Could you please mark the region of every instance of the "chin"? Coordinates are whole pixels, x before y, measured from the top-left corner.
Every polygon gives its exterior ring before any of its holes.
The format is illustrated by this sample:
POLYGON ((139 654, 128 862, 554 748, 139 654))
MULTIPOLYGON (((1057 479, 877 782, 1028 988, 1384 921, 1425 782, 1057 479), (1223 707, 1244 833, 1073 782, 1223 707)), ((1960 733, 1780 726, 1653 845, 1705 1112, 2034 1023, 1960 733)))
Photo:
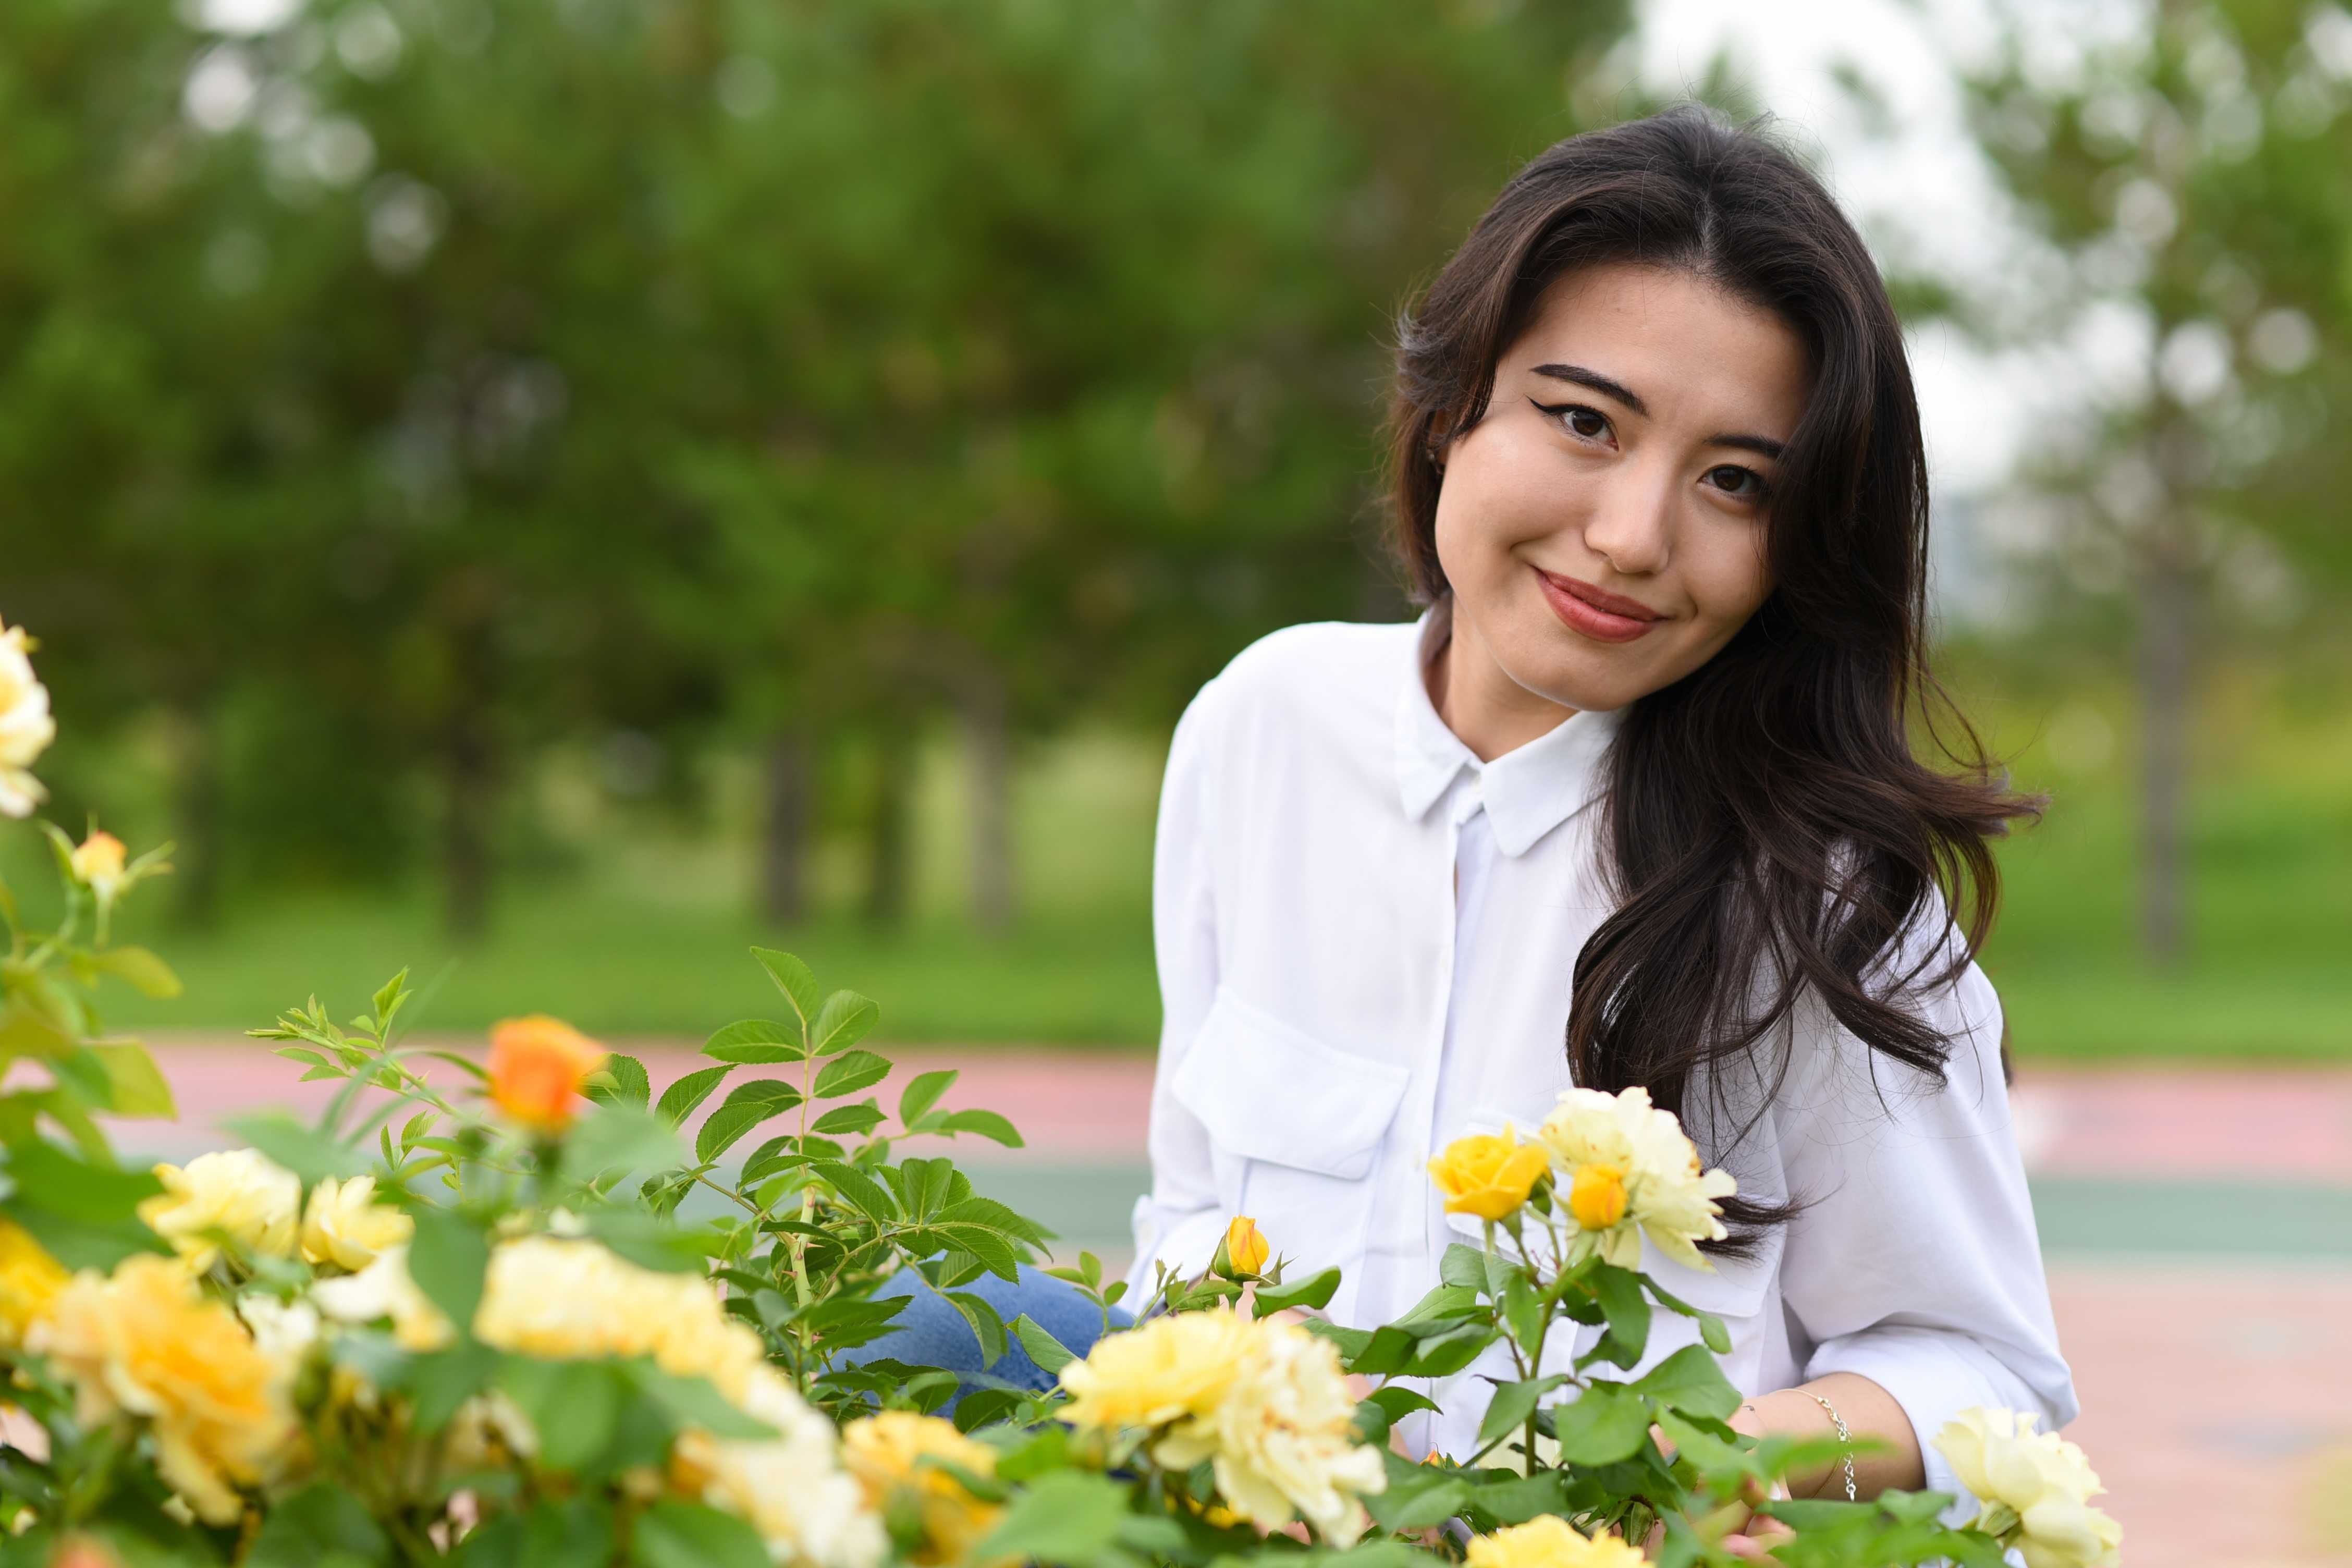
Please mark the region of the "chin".
POLYGON ((1622 651, 1598 647, 1562 648, 1556 642, 1529 658, 1503 660, 1504 672, 1526 690, 1578 711, 1609 711, 1627 705, 1656 688, 1622 651))

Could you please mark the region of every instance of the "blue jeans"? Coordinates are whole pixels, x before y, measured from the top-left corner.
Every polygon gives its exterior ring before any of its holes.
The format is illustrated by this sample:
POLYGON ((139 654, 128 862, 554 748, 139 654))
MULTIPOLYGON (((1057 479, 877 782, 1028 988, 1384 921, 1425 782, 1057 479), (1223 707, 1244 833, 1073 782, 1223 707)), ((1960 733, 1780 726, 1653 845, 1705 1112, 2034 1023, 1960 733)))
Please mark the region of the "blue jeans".
MULTIPOLYGON (((1103 1314, 1095 1302, 1067 1283, 1024 1265, 1017 1285, 988 1274, 959 1289, 990 1302, 1008 1327, 1007 1350, 993 1364, 984 1364, 973 1331, 959 1311, 910 1268, 898 1273, 877 1291, 877 1298, 910 1297, 887 1333, 842 1354, 841 1361, 854 1366, 882 1359, 954 1372, 968 1387, 982 1386, 973 1374, 1034 1393, 1052 1388, 1056 1379, 1034 1362, 1009 1330, 1015 1318, 1025 1314, 1073 1353, 1083 1358, 1104 1332, 1103 1314)), ((1132 1326, 1131 1315, 1114 1306, 1108 1313, 1113 1330, 1132 1326)))

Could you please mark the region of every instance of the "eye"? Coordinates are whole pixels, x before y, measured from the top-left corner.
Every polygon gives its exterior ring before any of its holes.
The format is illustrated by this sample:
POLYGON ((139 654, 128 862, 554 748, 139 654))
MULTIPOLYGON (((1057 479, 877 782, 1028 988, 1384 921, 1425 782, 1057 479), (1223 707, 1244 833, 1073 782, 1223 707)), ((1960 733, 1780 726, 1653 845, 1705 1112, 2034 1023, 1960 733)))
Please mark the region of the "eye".
POLYGON ((1597 410, 1583 405, 1544 405, 1530 398, 1531 404, 1540 412, 1550 417, 1560 420, 1570 432, 1584 439, 1596 440, 1607 436, 1611 429, 1609 419, 1597 410))
POLYGON ((1716 487, 1735 499, 1750 501, 1761 501, 1769 492, 1769 487, 1767 481, 1754 470, 1737 465, 1719 465, 1708 470, 1705 478, 1716 487))

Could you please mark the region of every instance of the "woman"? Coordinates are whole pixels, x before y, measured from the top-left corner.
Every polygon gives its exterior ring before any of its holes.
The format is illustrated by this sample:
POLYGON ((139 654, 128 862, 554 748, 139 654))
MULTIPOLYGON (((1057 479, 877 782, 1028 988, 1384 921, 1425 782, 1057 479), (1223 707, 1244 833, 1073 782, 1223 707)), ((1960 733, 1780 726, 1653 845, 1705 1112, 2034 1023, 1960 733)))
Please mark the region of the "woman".
MULTIPOLYGON (((2032 808, 1976 767, 1952 777, 1916 760, 1906 720, 1937 694, 1923 655, 1927 503, 1923 448, 1899 326, 1864 244, 1819 183, 1775 144, 1691 108, 1559 142, 1517 175, 1402 325, 1390 454, 1397 542, 1426 613, 1417 625, 1294 626, 1250 647, 1204 689, 1180 723, 1166 774, 1155 869, 1157 949, 1166 1010, 1150 1130, 1154 1188, 1137 1208, 1137 1283, 1204 1268, 1229 1215, 1249 1213, 1297 1270, 1344 1268, 1332 1316, 1360 1327, 1399 1317, 1434 1283, 1444 1246, 1478 1229, 1444 1215, 1423 1167, 1454 1137, 1539 1123, 1563 1087, 1647 1088, 1739 1182, 1732 1241, 1703 1273, 1649 1253, 1643 1268, 1730 1327, 1744 1430, 1825 1436, 1838 1422, 1880 1446, 1855 1459, 1857 1491, 1959 1485, 1925 1439, 1964 1406, 2011 1405, 2059 1426, 2074 1415, 2005 1100, 1998 1000, 1970 959, 1996 901, 1988 839, 2032 808)), ((1411 1444, 1472 1453, 1488 1366, 1441 1382, 1411 1444)), ((1653 1360, 1690 1341, 1686 1320, 1660 1319, 1653 1360)), ((1844 1494, 1843 1468, 1794 1478, 1798 1491, 1844 1494)))
MULTIPOLYGON (((2006 1104, 1998 1001, 1970 959, 1996 900, 1987 839, 2032 808, 1975 767, 1951 777, 1915 759, 1906 719, 1936 693, 1923 658, 1926 466, 1899 327, 1864 244, 1817 181, 1773 143, 1689 108, 1559 143, 1517 174, 1402 324, 1392 412, 1391 491, 1399 546, 1425 613, 1413 626, 1299 626, 1246 649, 1189 707, 1168 761, 1155 864, 1155 927, 1165 1015, 1150 1126, 1153 1189, 1136 1207, 1136 1288, 1206 1269, 1230 1215, 1251 1214, 1295 1270, 1344 1269, 1330 1316, 1360 1327, 1400 1317, 1433 1284, 1444 1248, 1478 1226, 1443 1213, 1424 1165, 1455 1136, 1540 1123, 1564 1087, 1647 1088, 1740 1183, 1711 1272, 1645 1255, 1653 1277, 1727 1322, 1744 1430, 1824 1436, 1839 1423, 1879 1446, 1854 1459, 1856 1492, 1959 1484, 1923 1438, 1975 1404, 2074 1415, 2006 1104)), ((1466 1458, 1486 1403, 1483 1363, 1435 1386, 1439 1413, 1407 1418, 1405 1442, 1466 1458)), ((907 1314, 929 1341, 969 1337, 943 1309, 907 1314)), ((999 1290, 1006 1313, 1047 1306, 1050 1280, 999 1290)), ((1651 1359, 1690 1341, 1686 1320, 1660 1317, 1651 1359)), ((1798 1491, 1844 1495, 1842 1468, 1793 1477, 1798 1491)))

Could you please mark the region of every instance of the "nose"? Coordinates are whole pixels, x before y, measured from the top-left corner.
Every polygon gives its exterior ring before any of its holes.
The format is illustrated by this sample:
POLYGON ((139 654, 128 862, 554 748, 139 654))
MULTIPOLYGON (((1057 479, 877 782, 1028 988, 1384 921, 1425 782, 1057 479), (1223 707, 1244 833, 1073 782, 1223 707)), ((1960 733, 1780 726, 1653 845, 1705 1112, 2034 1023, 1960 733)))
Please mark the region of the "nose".
POLYGON ((1635 462, 1621 464, 1610 478, 1599 507, 1590 515, 1582 531, 1586 547, 1605 559, 1615 571, 1629 576, 1651 575, 1664 570, 1672 555, 1678 486, 1675 476, 1662 468, 1635 462))

